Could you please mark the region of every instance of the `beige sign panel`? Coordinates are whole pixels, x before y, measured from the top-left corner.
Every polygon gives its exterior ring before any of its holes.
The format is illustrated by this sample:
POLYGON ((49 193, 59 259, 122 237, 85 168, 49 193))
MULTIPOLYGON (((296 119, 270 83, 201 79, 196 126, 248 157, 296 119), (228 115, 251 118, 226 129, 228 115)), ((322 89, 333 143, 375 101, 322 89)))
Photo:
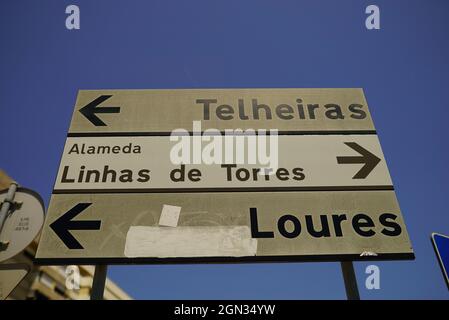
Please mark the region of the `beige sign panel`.
POLYGON ((390 191, 372 191, 354 192, 336 191, 332 192, 250 192, 222 193, 99 194, 53 195, 49 211, 51 216, 46 222, 37 255, 38 262, 66 263, 101 262, 116 263, 125 262, 171 262, 175 260, 184 261, 277 261, 332 260, 344 258, 356 259, 375 258, 409 258, 414 255, 394 192, 390 191), (176 223, 169 226, 161 225, 161 221, 167 218, 163 216, 173 214, 165 206, 178 207, 176 223))
MULTIPOLYGON (((254 188, 291 188, 296 189, 316 187, 371 186, 391 186, 392 184, 377 136, 373 135, 319 135, 291 136, 278 136, 276 150, 268 157, 249 159, 248 155, 258 155, 257 140, 253 141, 253 150, 249 152, 249 144, 247 136, 241 152, 244 156, 242 164, 238 164, 235 157, 226 163, 223 155, 210 164, 204 161, 214 161, 207 152, 196 165, 191 157, 188 165, 173 164, 171 154, 177 150, 176 145, 181 142, 170 141, 170 137, 96 137, 68 138, 65 147, 55 186, 55 192, 86 189, 123 190, 145 189, 149 191, 163 189, 177 189, 181 188, 198 189, 254 188), (344 159, 359 159, 352 163, 345 163, 344 159), (270 174, 264 174, 266 169, 271 169, 270 174)), ((190 147, 194 142, 192 137, 184 137, 190 147)), ((206 142, 204 146, 214 142, 206 142)), ((256 135, 249 138, 256 139, 256 135)))
POLYGON ((230 128, 253 129, 277 129, 281 131, 321 131, 325 132, 340 131, 375 131, 362 89, 177 89, 175 90, 81 90, 78 95, 69 132, 71 134, 84 133, 125 132, 167 133, 177 128, 192 129, 192 121, 201 121, 204 129, 212 128, 223 130, 230 128))
POLYGON ((26 276, 30 271, 29 265, 24 264, 0 264, 0 300, 5 300, 10 294, 17 286, 26 276))

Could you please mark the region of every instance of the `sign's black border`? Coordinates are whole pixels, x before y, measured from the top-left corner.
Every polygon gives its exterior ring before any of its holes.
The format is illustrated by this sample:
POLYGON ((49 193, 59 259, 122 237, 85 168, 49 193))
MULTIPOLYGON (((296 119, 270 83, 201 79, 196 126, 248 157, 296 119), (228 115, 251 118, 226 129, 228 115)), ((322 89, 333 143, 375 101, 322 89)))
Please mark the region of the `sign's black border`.
POLYGON ((415 256, 413 252, 408 253, 392 253, 380 254, 376 256, 363 256, 355 254, 329 255, 319 255, 263 256, 233 257, 215 257, 161 258, 133 258, 119 257, 97 258, 72 258, 68 257, 62 258, 38 258, 34 259, 34 263, 40 265, 65 265, 69 264, 84 265, 114 265, 153 264, 157 265, 164 264, 223 264, 246 263, 280 263, 317 262, 365 261, 380 261, 403 260, 414 260, 415 256))

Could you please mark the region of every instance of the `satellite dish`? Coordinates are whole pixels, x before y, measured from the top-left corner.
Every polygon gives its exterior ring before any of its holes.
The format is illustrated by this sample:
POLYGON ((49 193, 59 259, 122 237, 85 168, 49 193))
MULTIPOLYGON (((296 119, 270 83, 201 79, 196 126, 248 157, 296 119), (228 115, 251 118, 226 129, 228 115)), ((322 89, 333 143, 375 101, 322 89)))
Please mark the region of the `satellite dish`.
MULTIPOLYGON (((16 255, 22 251, 33 241, 40 231, 43 225, 45 212, 42 198, 35 192, 29 189, 18 187, 15 193, 14 202, 21 203, 21 206, 15 209, 12 213, 8 214, 0 233, 0 241, 5 244, 0 249, 0 262, 4 261, 16 255)), ((7 189, 0 192, 0 204, 4 201, 7 195, 8 191, 7 189)))

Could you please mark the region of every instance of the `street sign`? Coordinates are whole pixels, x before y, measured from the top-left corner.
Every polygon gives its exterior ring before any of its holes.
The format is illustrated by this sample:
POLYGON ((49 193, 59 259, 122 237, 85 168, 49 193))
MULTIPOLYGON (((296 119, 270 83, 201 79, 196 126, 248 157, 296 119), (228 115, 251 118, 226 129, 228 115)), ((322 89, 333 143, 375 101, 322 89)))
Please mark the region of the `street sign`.
POLYGON ((294 132, 335 133, 345 132, 350 133, 376 133, 362 89, 169 89, 167 90, 81 90, 78 95, 69 131, 69 136, 103 136, 114 133, 128 133, 128 135, 166 135, 176 128, 192 128, 192 121, 199 120, 205 130, 212 128, 222 130, 235 128, 248 129, 277 129, 284 133, 294 132))
POLYGON ((431 237, 434 248, 445 280, 449 289, 449 237, 441 234, 436 233, 432 233, 431 237))
MULTIPOLYGON (((0 236, 0 241, 4 244, 0 251, 0 262, 8 259, 23 251, 36 237, 40 231, 44 222, 44 206, 41 197, 35 192, 26 188, 18 187, 14 196, 14 202, 20 205, 7 215, 0 236)), ((0 191, 0 203, 5 200, 8 189, 0 191)))
MULTIPOLYGON (((259 162, 239 164, 226 163, 220 164, 198 164, 176 165, 171 162, 170 156, 173 145, 169 137, 115 137, 67 138, 55 186, 54 193, 69 193, 82 190, 110 190, 124 189, 128 192, 145 190, 150 191, 178 189, 225 191, 231 189, 253 188, 262 189, 270 188, 298 190, 313 188, 335 189, 360 187, 391 188, 392 184, 377 136, 369 135, 284 135, 278 137, 278 168, 268 177, 252 172, 264 165, 259 162), (188 172, 194 168, 200 171, 201 176, 196 179, 189 179, 188 172)), ((248 154, 248 144, 245 144, 244 154, 248 154)))
POLYGON ((412 251, 396 199, 393 191, 363 191, 358 193, 350 191, 322 191, 318 192, 272 192, 196 193, 129 193, 125 195, 118 193, 84 194, 54 194, 48 212, 57 212, 40 243, 38 258, 45 263, 55 262, 54 257, 61 257, 75 264, 89 263, 153 262, 192 261, 301 261, 306 260, 363 259, 360 255, 373 253, 383 258, 405 258, 411 255, 412 251), (181 207, 178 225, 174 227, 158 227, 163 208, 166 204, 181 207))
POLYGON ((285 261, 361 259, 410 259, 414 256, 381 147, 374 128, 362 89, 227 89, 187 90, 92 90, 79 92, 36 257, 38 262, 46 264, 91 263, 237 262, 248 261, 285 261))
POLYGON ((5 300, 23 279, 27 276, 30 271, 30 267, 26 264, 21 263, 19 264, 0 264, 0 300, 5 300))

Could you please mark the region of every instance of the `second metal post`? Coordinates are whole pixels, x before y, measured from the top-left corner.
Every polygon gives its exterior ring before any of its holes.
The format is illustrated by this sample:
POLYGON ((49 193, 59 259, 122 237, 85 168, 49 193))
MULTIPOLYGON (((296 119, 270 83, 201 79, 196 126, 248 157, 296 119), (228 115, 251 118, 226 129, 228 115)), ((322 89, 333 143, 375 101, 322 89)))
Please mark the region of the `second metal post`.
POLYGON ((341 267, 344 280, 345 288, 348 301, 349 300, 360 300, 360 297, 357 284, 354 268, 352 261, 345 261, 341 262, 341 267))

